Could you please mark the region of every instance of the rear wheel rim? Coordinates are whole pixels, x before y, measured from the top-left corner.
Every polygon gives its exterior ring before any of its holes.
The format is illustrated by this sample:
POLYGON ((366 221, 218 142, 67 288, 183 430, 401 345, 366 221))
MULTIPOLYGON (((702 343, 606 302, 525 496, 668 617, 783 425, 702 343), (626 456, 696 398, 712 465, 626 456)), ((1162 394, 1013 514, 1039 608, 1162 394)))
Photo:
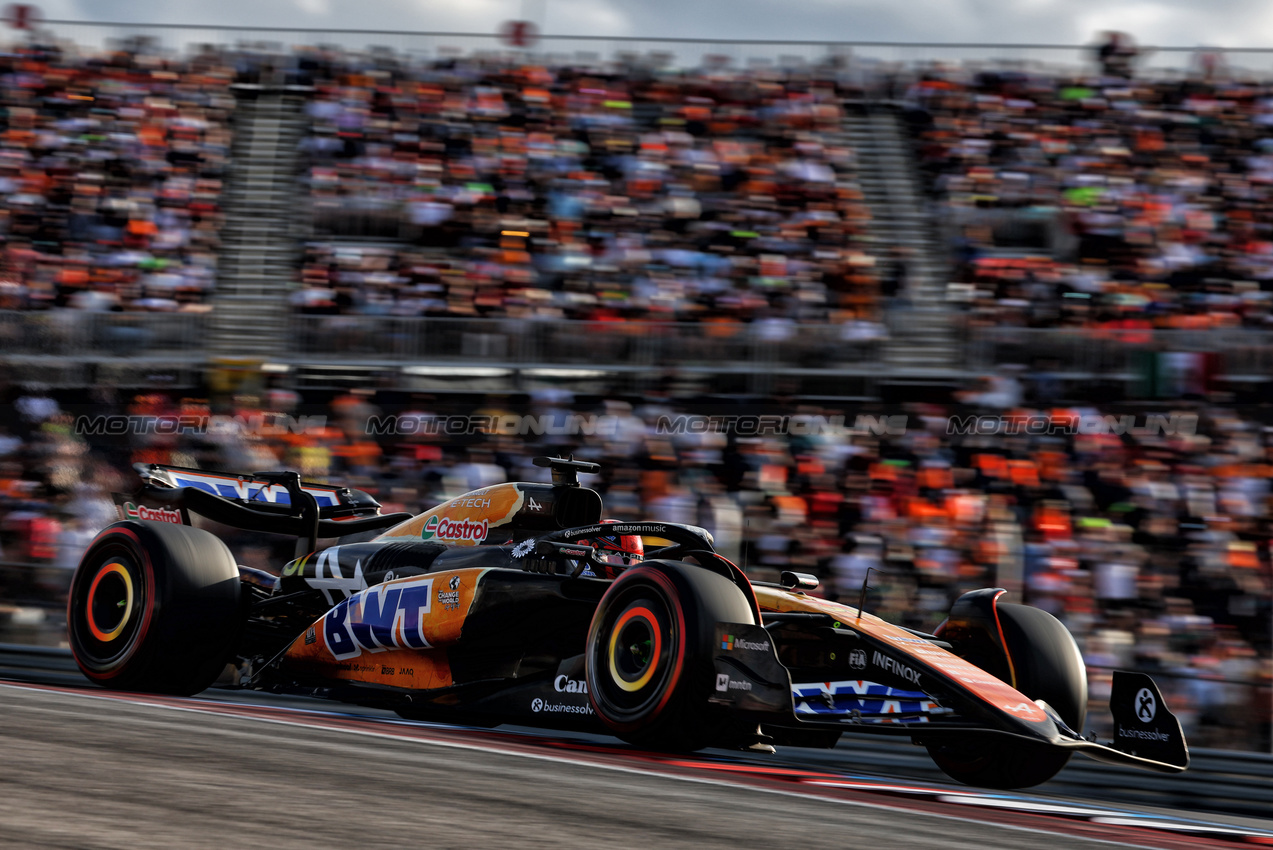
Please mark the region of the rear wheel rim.
POLYGON ((100 567, 90 584, 85 602, 85 615, 90 634, 100 643, 110 643, 120 636, 131 619, 134 590, 132 580, 127 568, 117 560, 112 560, 100 567))
POLYGON ((143 570, 136 556, 126 544, 111 541, 100 548, 79 572, 73 592, 70 622, 73 647, 78 660, 92 671, 104 674, 111 673, 134 650, 141 633, 148 599, 143 570))

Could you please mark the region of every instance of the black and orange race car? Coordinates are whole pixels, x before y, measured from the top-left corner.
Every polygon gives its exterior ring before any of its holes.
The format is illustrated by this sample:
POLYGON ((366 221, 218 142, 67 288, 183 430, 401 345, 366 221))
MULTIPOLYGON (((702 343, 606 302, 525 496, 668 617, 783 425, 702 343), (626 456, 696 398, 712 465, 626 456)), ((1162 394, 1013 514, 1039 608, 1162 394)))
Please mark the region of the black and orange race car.
POLYGON ((219 681, 230 686, 308 694, 393 709, 404 717, 491 726, 506 723, 613 734, 637 746, 681 751, 706 747, 833 746, 844 730, 907 736, 924 746, 945 773, 969 784, 1005 788, 1031 786, 1053 777, 1076 751, 1107 762, 1166 772, 1184 771, 1189 757, 1180 726, 1148 675, 1116 672, 1111 699, 1114 739, 1109 745, 1083 735, 1088 696, 1085 667, 1074 640, 1058 620, 1038 609, 1002 601, 1002 589, 977 590, 960 597, 935 635, 917 632, 817 596, 814 577, 784 572, 779 583, 754 582, 713 549, 712 536, 699 527, 661 522, 606 522, 600 496, 577 482, 595 464, 541 457, 554 483, 508 483, 467 493, 420 515, 381 515, 379 503, 361 491, 302 483, 294 472, 222 475, 169 466, 139 465, 144 483, 133 495, 116 497, 122 519, 98 534, 77 568, 69 601, 69 641, 85 676, 106 688, 193 694, 219 681), (238 565, 220 536, 228 530, 294 536, 297 556, 272 573, 238 565))

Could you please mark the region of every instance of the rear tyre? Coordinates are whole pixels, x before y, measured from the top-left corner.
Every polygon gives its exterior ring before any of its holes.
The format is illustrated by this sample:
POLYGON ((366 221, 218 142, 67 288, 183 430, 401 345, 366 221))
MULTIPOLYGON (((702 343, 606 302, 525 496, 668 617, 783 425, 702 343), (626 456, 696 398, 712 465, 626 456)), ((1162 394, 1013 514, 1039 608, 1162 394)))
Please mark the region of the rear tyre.
MULTIPOLYGON (((1023 605, 1004 603, 997 606, 999 622, 1015 682, 1010 682, 1019 691, 1032 699, 1045 701, 1073 731, 1082 733, 1088 699, 1085 667, 1080 652, 1071 634, 1055 617, 1039 609, 1023 605)), ((1022 788, 1040 784, 1054 777, 1070 760, 1072 751, 1042 744, 1019 742, 988 736, 949 742, 930 742, 926 746, 936 765, 953 779, 974 786, 1003 789, 1022 788)), ((993 672, 994 666, 969 655, 969 661, 993 672)))
POLYGON ((609 588, 594 614, 587 643, 586 672, 590 700, 599 718, 620 738, 642 748, 690 752, 710 745, 733 746, 755 735, 756 725, 714 710, 708 700, 714 689, 714 653, 717 622, 755 624, 750 604, 740 588, 727 578, 703 568, 682 563, 655 561, 625 571, 609 588))
POLYGON ((223 543, 209 532, 185 526, 153 522, 121 521, 103 530, 86 551, 72 580, 68 604, 68 636, 74 658, 84 674, 95 683, 113 689, 189 695, 206 689, 224 669, 242 624, 239 576, 235 561, 223 543))

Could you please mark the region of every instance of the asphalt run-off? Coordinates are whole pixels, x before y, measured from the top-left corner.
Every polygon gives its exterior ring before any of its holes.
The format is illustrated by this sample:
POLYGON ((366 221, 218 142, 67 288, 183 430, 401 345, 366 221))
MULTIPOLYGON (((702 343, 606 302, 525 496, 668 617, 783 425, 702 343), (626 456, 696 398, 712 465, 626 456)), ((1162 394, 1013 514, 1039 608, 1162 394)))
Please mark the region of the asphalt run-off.
POLYGON ((1190 848, 1273 845, 1273 832, 1237 818, 1201 818, 1029 793, 990 793, 952 784, 922 783, 809 768, 723 751, 686 757, 641 752, 608 739, 415 723, 328 708, 331 704, 255 696, 183 699, 14 683, 0 685, 1 737, 7 757, 0 800, 0 846, 153 847, 218 847, 237 842, 275 848, 349 845, 467 847, 503 842, 513 846, 666 847, 733 847, 745 840, 784 846, 843 848, 850 838, 886 848, 1019 848, 1024 846, 1190 848), (66 805, 67 789, 75 789, 75 806, 66 805))

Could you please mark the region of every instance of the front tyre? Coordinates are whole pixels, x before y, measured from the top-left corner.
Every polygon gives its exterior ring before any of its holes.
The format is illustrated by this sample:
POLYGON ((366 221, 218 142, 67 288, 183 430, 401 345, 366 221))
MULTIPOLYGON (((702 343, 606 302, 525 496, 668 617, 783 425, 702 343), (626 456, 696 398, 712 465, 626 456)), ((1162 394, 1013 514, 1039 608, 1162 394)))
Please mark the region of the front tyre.
MULTIPOLYGON (((1005 603, 996 606, 1013 686, 1029 698, 1046 702, 1070 729, 1081 734, 1085 720, 1087 699, 1086 669, 1080 652, 1071 634, 1056 618, 1042 610, 1024 605, 1005 603)), ((955 780, 974 786, 1003 789, 1030 787, 1050 780, 1068 763, 1073 751, 1047 745, 1013 741, 989 736, 958 741, 928 743, 927 748, 936 765, 955 780)), ((970 655, 968 660, 993 672, 994 666, 970 655)))
POLYGON ((714 688, 714 648, 717 622, 755 624, 753 612, 742 590, 729 579, 701 567, 672 561, 653 561, 625 571, 607 591, 594 614, 587 643, 586 668, 589 697, 599 718, 620 738, 640 747, 688 752, 711 745, 731 745, 747 738, 748 724, 713 710, 708 700, 714 688))
POLYGON ((241 625, 239 573, 235 561, 223 543, 209 532, 185 526, 152 522, 122 521, 105 528, 87 549, 73 577, 68 603, 68 637, 74 658, 84 675, 95 683, 113 689, 188 695, 204 690, 215 680, 228 660, 241 625))

